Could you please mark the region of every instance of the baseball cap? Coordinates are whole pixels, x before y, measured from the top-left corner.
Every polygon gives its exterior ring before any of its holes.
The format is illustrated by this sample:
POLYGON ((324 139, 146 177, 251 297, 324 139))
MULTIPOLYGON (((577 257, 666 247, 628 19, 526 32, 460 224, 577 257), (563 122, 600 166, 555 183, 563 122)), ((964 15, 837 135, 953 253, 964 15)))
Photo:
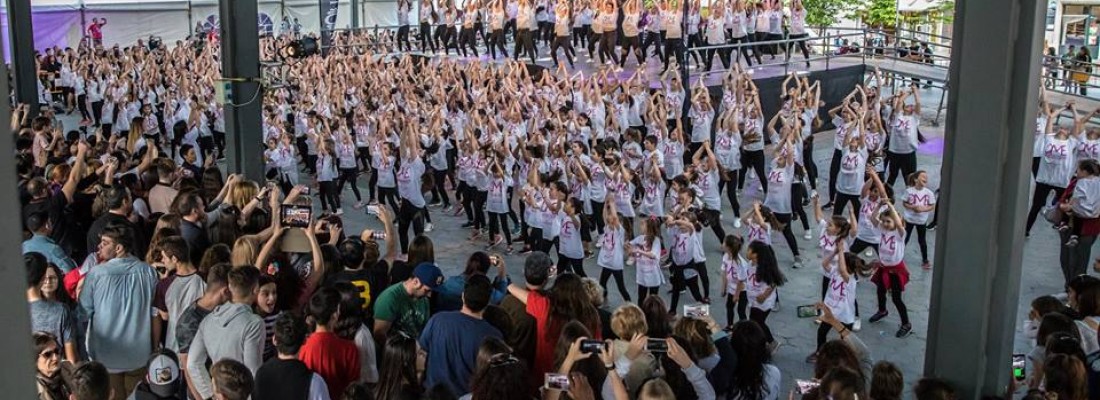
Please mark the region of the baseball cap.
POLYGON ((440 286, 443 282, 444 278, 440 269, 434 264, 427 261, 416 266, 412 274, 415 277, 424 285, 433 290, 440 286))
POLYGON ((162 397, 170 397, 179 393, 180 387, 180 371, 178 361, 176 356, 172 351, 162 350, 153 355, 148 364, 147 373, 146 378, 151 392, 162 397))

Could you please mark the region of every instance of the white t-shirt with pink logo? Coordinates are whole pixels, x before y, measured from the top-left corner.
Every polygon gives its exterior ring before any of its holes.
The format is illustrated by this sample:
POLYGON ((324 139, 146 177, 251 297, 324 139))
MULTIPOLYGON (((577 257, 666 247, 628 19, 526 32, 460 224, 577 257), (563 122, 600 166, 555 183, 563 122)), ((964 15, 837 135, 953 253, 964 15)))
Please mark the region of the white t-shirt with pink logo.
POLYGON ((824 303, 830 310, 836 319, 843 324, 851 324, 855 322, 855 309, 854 304, 856 296, 856 289, 857 281, 854 276, 849 276, 846 282, 842 278, 841 274, 834 269, 829 275, 830 280, 824 303))
MULTIPOLYGON (((934 206, 936 203, 936 197, 934 192, 927 187, 920 189, 910 187, 906 189, 904 202, 910 205, 922 207, 925 206, 934 206)), ((903 217, 906 223, 921 225, 925 225, 929 223, 934 211, 917 212, 905 207, 903 213, 903 217)))
POLYGON ((904 260, 905 244, 903 233, 896 230, 882 230, 880 236, 880 240, 878 252, 879 256, 879 261, 885 266, 889 267, 896 266, 904 260))

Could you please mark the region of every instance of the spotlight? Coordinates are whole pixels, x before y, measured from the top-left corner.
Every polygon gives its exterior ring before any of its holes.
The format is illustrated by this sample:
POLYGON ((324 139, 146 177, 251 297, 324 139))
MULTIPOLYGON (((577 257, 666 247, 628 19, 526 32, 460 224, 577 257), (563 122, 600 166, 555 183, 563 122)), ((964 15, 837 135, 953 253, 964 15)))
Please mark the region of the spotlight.
POLYGON ((319 53, 320 48, 316 39, 307 37, 292 42, 281 49, 281 55, 285 58, 305 58, 319 53))

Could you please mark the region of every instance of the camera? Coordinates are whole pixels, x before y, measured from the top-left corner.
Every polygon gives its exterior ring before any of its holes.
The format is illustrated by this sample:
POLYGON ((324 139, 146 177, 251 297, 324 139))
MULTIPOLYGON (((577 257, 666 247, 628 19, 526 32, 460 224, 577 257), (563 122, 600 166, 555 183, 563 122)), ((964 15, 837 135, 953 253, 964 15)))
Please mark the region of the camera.
POLYGON ((603 350, 605 345, 602 341, 594 339, 585 339, 580 343, 580 348, 583 353, 597 353, 603 350))

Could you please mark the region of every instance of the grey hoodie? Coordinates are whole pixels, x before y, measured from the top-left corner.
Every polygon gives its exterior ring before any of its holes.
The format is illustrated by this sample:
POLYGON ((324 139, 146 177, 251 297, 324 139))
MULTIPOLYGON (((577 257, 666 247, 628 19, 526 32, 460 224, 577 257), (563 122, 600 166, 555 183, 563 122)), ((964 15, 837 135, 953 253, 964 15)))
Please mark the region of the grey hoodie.
POLYGON ((254 374, 261 364, 265 337, 265 326, 262 318, 254 313, 249 304, 227 303, 219 306, 202 321, 188 353, 187 371, 193 385, 203 398, 210 398, 214 395, 209 372, 205 366, 208 359, 215 362, 227 358, 242 362, 254 374))

